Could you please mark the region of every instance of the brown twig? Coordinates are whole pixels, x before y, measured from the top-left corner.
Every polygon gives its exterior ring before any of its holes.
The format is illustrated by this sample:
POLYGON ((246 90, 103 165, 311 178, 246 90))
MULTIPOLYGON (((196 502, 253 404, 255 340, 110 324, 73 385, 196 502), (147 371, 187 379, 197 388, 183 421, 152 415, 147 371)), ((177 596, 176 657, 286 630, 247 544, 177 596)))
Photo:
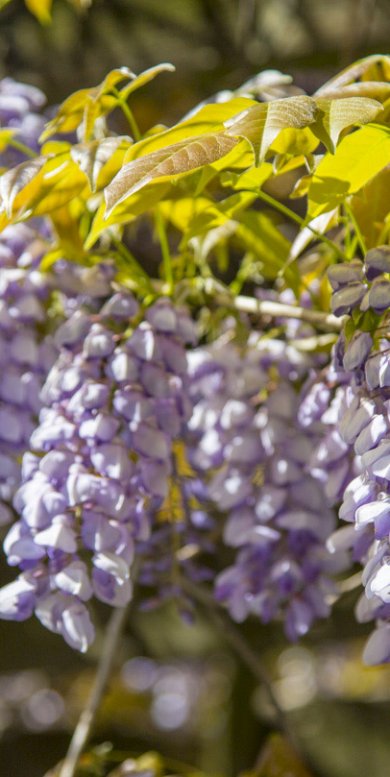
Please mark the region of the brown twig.
POLYGON ((118 646, 119 639, 127 616, 128 607, 115 609, 108 624, 100 660, 93 685, 86 705, 81 714, 73 734, 68 751, 59 772, 59 777, 75 777, 78 764, 82 753, 91 734, 92 728, 109 679, 118 646))

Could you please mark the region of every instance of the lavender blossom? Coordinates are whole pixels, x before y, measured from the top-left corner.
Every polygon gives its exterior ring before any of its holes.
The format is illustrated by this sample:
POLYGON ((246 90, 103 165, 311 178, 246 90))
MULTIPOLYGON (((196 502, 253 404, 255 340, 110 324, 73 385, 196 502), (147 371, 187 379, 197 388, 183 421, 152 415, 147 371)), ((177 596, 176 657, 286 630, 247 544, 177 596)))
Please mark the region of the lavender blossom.
MULTIPOLYGON (((0 81, 0 121, 2 128, 6 128, 12 131, 15 141, 21 143, 35 152, 39 152, 39 137, 44 129, 45 119, 41 112, 46 102, 46 97, 39 89, 33 86, 17 82, 10 78, 5 78, 0 81)), ((26 160, 26 155, 18 148, 14 148, 11 143, 0 155, 0 166, 10 168, 26 160)))
MULTIPOLYGON (((357 618, 362 621, 377 619, 377 628, 369 639, 364 652, 364 660, 368 663, 379 663, 390 660, 390 573, 390 378, 388 341, 383 336, 388 326, 388 310, 390 306, 390 254, 387 245, 369 251, 362 263, 351 263, 354 276, 348 275, 348 264, 334 268, 330 278, 336 297, 341 291, 347 295, 358 284, 364 293, 341 312, 351 313, 356 306, 364 314, 373 310, 380 320, 371 319, 371 331, 358 327, 352 336, 341 335, 335 351, 336 366, 345 384, 343 391, 343 406, 337 416, 338 432, 347 448, 353 453, 355 465, 354 478, 348 478, 340 506, 340 518, 351 525, 340 530, 331 538, 330 547, 349 549, 353 561, 359 561, 364 567, 362 581, 366 591, 357 608, 357 618)), ((337 314, 340 310, 338 303, 332 307, 337 314)))
MULTIPOLYGON (((222 517, 224 544, 234 549, 234 562, 217 576, 215 591, 217 600, 226 604, 233 619, 241 622, 250 614, 258 616, 264 622, 283 617, 287 636, 293 641, 308 631, 314 619, 328 615, 330 594, 333 590, 330 575, 336 567, 323 544, 334 528, 334 515, 324 499, 322 488, 305 469, 318 436, 300 427, 297 417, 300 399, 289 379, 286 359, 286 376, 274 390, 268 375, 268 347, 252 338, 246 348, 240 350, 232 344, 216 344, 208 350, 201 349, 190 357, 192 390, 196 399, 193 415, 189 424, 193 439, 192 465, 204 475, 209 472, 207 498, 222 517), (260 396, 266 392, 269 396, 261 403, 260 396)), ((294 361, 290 366, 290 374, 297 375, 294 361)))
POLYGON ((78 310, 59 327, 55 339, 60 353, 48 376, 41 395, 44 403, 39 424, 31 436, 31 451, 23 458, 23 482, 13 501, 21 520, 13 525, 4 543, 9 563, 21 567, 20 586, 10 590, 8 586, 1 592, 0 615, 16 619, 28 617, 32 609, 46 627, 61 634, 72 647, 85 651, 93 638, 93 629, 86 604, 93 596, 115 607, 124 606, 132 596, 131 568, 135 543, 149 538, 153 516, 167 497, 173 438, 180 434, 191 410, 187 398, 185 341, 194 334, 185 312, 175 310, 168 300, 159 300, 146 311, 145 319, 138 323, 141 308, 128 292, 118 292, 94 315, 78 310), (29 585, 26 599, 25 580, 29 585))
POLYGON ((1 464, 0 481, 0 524, 8 523, 12 516, 11 506, 13 495, 20 482, 20 456, 26 449, 40 409, 40 390, 57 352, 51 337, 45 335, 44 323, 50 291, 50 279, 39 272, 37 268, 44 249, 40 234, 31 226, 20 224, 5 228, 0 236, 0 267, 1 271, 0 290, 0 457, 1 464))

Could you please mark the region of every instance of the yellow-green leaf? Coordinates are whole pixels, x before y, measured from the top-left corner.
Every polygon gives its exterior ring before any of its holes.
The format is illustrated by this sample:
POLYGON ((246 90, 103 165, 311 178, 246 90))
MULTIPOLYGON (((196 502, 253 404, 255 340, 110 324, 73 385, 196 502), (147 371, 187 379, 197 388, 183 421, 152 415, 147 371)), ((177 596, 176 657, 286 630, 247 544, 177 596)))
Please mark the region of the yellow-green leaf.
POLYGON ((361 81, 354 83, 331 87, 324 92, 321 91, 321 99, 331 99, 331 100, 350 97, 364 97, 376 99, 380 101, 386 100, 390 95, 390 83, 379 81, 361 81))
POLYGON ((321 213, 331 210, 346 199, 349 195, 357 192, 390 163, 390 129, 378 125, 367 125, 344 138, 338 146, 334 155, 327 153, 318 166, 310 184, 308 195, 308 218, 314 218, 321 213))
POLYGON ((47 24, 51 22, 51 18, 52 0, 25 0, 25 4, 28 9, 38 20, 42 24, 47 24))
POLYGON ((386 221, 390 213, 390 167, 386 167, 376 176, 363 187, 351 200, 351 208, 363 236, 366 245, 368 249, 377 246, 381 241, 381 234, 385 227, 386 221))
POLYGON ((320 87, 316 92, 315 96, 325 97, 342 87, 360 81, 371 81, 388 82, 390 79, 390 55, 374 54, 359 60, 346 68, 320 87))
POLYGON ((237 218, 240 212, 251 205, 256 198, 256 194, 252 192, 239 191, 218 203, 211 201, 202 209, 195 208, 192 219, 188 223, 184 236, 184 241, 188 241, 194 237, 202 237, 211 230, 216 229, 226 224, 226 222, 237 218))
POLYGON ((211 201, 206 197, 202 196, 194 197, 188 197, 182 196, 176 200, 168 199, 164 200, 160 206, 161 212, 165 219, 173 225, 178 230, 185 235, 190 225, 199 214, 203 212, 212 205, 211 201))
POLYGON ((131 222, 139 215, 151 209, 166 193, 170 187, 169 182, 162 183, 158 179, 149 186, 137 192, 118 206, 113 213, 113 214, 107 217, 105 202, 102 202, 97 211, 92 224, 91 229, 85 241, 85 249, 88 250, 92 247, 103 233, 120 225, 131 222))
POLYGON ((312 98, 305 96, 296 96, 259 104, 249 108, 240 114, 225 122, 226 133, 235 137, 245 137, 252 145, 257 163, 263 159, 267 151, 281 130, 288 128, 302 128, 314 123, 318 110, 315 102, 312 98))
POLYGON ((299 284, 299 275, 296 265, 287 266, 290 248, 290 242, 279 230, 275 221, 275 216, 262 211, 247 211, 237 216, 238 226, 235 234, 243 244, 246 250, 251 252, 261 264, 261 271, 266 278, 275 278, 279 275, 287 277, 292 288, 297 289, 299 284))
POLYGON ((101 183, 101 176, 102 172, 108 163, 111 162, 110 167, 112 171, 112 178, 119 168, 125 153, 131 143, 131 139, 127 136, 118 136, 116 137, 108 137, 101 140, 78 144, 71 148, 71 157, 88 179, 93 193, 98 187, 98 182, 101 183), (116 155, 117 161, 117 169, 113 163, 113 158, 119 149, 123 152, 116 155))
POLYGON ((340 99, 330 99, 320 98, 316 100, 317 105, 320 111, 315 122, 311 127, 312 132, 333 152, 337 144, 341 132, 346 129, 356 124, 365 124, 373 121, 382 109, 381 103, 372 99, 361 97, 348 97, 340 99))
POLYGON ((209 134, 215 132, 222 132, 224 128, 224 123, 227 119, 248 108, 258 104, 253 100, 246 98, 235 98, 225 103, 207 104, 186 119, 168 129, 158 132, 154 131, 129 149, 125 162, 129 162, 135 159, 183 140, 203 134, 209 134))
POLYGON ((10 142, 14 136, 17 132, 17 129, 3 128, 0 131, 0 152, 3 152, 8 146, 10 142))
POLYGON ((264 747, 257 765, 252 771, 244 773, 243 777, 312 777, 290 744, 279 734, 272 734, 268 739, 264 747))
POLYGON ((10 221, 33 215, 45 215, 68 202, 79 194, 86 185, 85 177, 70 157, 68 151, 52 158, 42 157, 27 161, 8 171, 0 179, 0 193, 2 209, 10 221))
POLYGON ((280 131, 277 137, 272 143, 270 149, 274 153, 286 155, 308 155, 314 152, 319 144, 319 140, 312 132, 314 124, 309 127, 298 129, 288 128, 280 131))
POLYGON ((221 133, 203 135, 168 146, 135 160, 124 166, 106 189, 105 194, 108 215, 118 205, 133 194, 156 179, 167 178, 173 178, 209 164, 228 154, 237 144, 239 140, 227 136, 221 133))
POLYGON ((337 223, 336 215, 337 213, 337 208, 322 214, 321 214, 311 221, 310 221, 308 225, 302 228, 298 233, 292 244, 290 252, 289 260, 294 261, 300 254, 310 243, 314 239, 316 239, 316 234, 324 234, 333 226, 337 223))
POLYGON ((85 120, 86 128, 85 136, 89 137, 92 125, 98 116, 106 114, 117 105, 118 98, 108 93, 122 81, 136 79, 135 75, 128 67, 120 67, 109 72, 101 84, 95 87, 87 88, 76 91, 61 104, 56 115, 47 125, 41 136, 41 142, 55 134, 73 132, 85 120))
POLYGON ((120 92, 122 98, 127 99, 130 94, 147 84, 162 72, 175 72, 175 66, 170 63, 161 63, 149 68, 138 75, 126 86, 121 89, 120 92))
POLYGON ((228 186, 236 190, 258 191, 273 173, 273 169, 272 164, 268 162, 264 162, 258 167, 253 166, 241 173, 237 173, 229 171, 223 172, 221 175, 221 182, 223 186, 228 186))
POLYGON ((6 213, 9 218, 12 214, 14 203, 17 197, 36 177, 48 159, 44 157, 38 157, 38 158, 24 162, 11 169, 2 175, 0 179, 0 190, 1 204, 2 208, 6 213))

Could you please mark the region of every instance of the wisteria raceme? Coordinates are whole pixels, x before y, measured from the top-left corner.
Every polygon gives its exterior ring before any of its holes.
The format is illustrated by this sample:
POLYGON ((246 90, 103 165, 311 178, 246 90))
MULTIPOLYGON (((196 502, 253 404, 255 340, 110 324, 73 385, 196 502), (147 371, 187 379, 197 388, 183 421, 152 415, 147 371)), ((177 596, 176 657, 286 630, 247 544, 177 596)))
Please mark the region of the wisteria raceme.
POLYGON ((13 495, 20 482, 20 456, 28 448, 29 438, 36 424, 41 405, 40 391, 58 351, 50 331, 51 323, 49 312, 53 291, 61 295, 56 305, 56 320, 60 320, 87 299, 90 307, 98 304, 99 298, 107 296, 110 290, 114 267, 108 264, 90 268, 78 267, 64 260, 56 263, 49 275, 40 271, 40 263, 51 237, 47 223, 40 219, 30 221, 28 225, 23 223, 6 227, 0 235, 0 369, 0 524, 8 523, 12 515, 11 506, 13 495))
MULTIPOLYGON (((292 384, 285 378, 275 387, 269 377, 270 351, 284 354, 286 373, 292 348, 283 343, 256 342, 256 337, 241 351, 234 344, 218 345, 196 352, 190 357, 192 384, 196 402, 190 425, 194 439, 192 465, 202 473, 213 471, 208 485, 207 496, 224 520, 224 543, 235 550, 235 562, 218 575, 215 592, 217 600, 226 604, 234 620, 241 621, 251 613, 260 617, 264 622, 283 617, 287 636, 293 640, 306 633, 315 618, 327 615, 329 611, 329 597, 333 589, 330 576, 336 567, 325 547, 325 541, 334 529, 334 515, 324 500, 322 488, 305 469, 317 438, 309 430, 300 428, 297 416, 300 400, 292 384), (266 390, 269 398, 259 401, 266 390)), ((298 364, 302 376, 307 368, 307 360, 297 353, 290 366, 290 374, 296 377, 298 364)))
POLYGON ((56 332, 56 341, 60 354, 49 375, 42 391, 43 405, 38 426, 31 436, 31 451, 23 458, 23 484, 15 495, 14 505, 21 518, 11 529, 5 541, 8 562, 21 568, 20 577, 1 591, 0 616, 21 621, 34 612, 45 626, 62 635, 72 647, 85 651, 93 638, 93 626, 85 603, 93 596, 113 606, 123 606, 132 596, 130 573, 134 543, 149 538, 153 516, 167 498, 171 463, 172 440, 179 436, 191 411, 186 382, 187 365, 185 343, 194 339, 194 329, 185 312, 175 309, 168 300, 161 299, 147 309, 144 321, 134 296, 126 292, 118 292, 107 301, 98 314, 76 311, 56 332))
POLYGON ((8 523, 12 515, 10 504, 20 479, 20 456, 28 446, 30 436, 35 426, 40 406, 40 390, 56 354, 56 349, 50 336, 45 335, 46 306, 50 295, 50 279, 39 272, 38 265, 44 250, 44 244, 40 234, 31 225, 20 224, 6 228, 0 235, 0 464, 0 524, 8 523))
MULTIPOLYGON (((45 118, 41 112, 46 103, 46 97, 39 89, 33 86, 17 82, 11 78, 5 78, 0 81, 0 123, 2 128, 6 128, 12 131, 15 141, 29 147, 34 153, 39 150, 38 140, 44 128, 45 118)), ((8 168, 25 161, 27 157, 21 148, 12 147, 12 142, 5 150, 0 153, 0 166, 8 168)))
POLYGON ((320 379, 317 375, 308 381, 302 392, 302 398, 298 413, 298 419, 301 427, 309 429, 318 433, 318 441, 313 450, 307 465, 308 469, 313 477, 321 482, 323 486, 324 495, 331 507, 340 502, 346 486, 360 471, 360 463, 354 452, 353 447, 342 435, 340 429, 340 422, 347 410, 349 389, 346 374, 335 371, 331 364, 320 379))
POLYGON ((379 663, 390 660, 390 407, 390 364, 388 311, 390 304, 390 247, 384 246, 368 252, 363 262, 357 261, 332 267, 330 280, 334 290, 333 309, 338 314, 347 314, 357 310, 370 316, 370 310, 378 316, 369 332, 359 326, 349 340, 341 334, 335 354, 337 369, 343 371, 350 384, 345 392, 345 407, 339 418, 339 431, 346 445, 353 446, 357 464, 356 477, 350 481, 345 489, 339 516, 353 525, 340 530, 332 539, 333 547, 350 547, 354 558, 364 564, 363 581, 365 592, 357 608, 357 618, 363 621, 377 619, 377 628, 370 637, 363 655, 367 663, 379 663))

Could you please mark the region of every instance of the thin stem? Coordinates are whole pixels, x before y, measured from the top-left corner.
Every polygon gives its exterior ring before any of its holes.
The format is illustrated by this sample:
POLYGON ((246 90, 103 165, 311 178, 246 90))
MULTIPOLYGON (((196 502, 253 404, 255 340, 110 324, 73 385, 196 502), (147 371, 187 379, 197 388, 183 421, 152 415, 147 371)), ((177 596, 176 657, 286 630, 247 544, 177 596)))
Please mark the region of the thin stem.
POLYGON ((15 139, 16 138, 12 138, 8 141, 8 145, 14 148, 22 153, 28 157, 34 159, 38 157, 38 153, 33 150, 26 145, 22 142, 15 139))
POLYGON ((152 285, 149 277, 138 261, 132 253, 120 240, 113 238, 113 242, 116 248, 118 253, 125 263, 134 270, 138 277, 138 280, 142 280, 142 281, 148 289, 150 291, 152 291, 152 285))
POLYGON ((167 235, 164 220, 160 212, 156 209, 155 218, 156 229, 160 244, 163 261, 164 276, 168 289, 168 294, 172 294, 173 288, 173 283, 172 260, 167 235))
POLYGON ((120 107, 128 122, 135 142, 138 142, 142 136, 137 123, 135 119, 134 115, 129 106, 127 102, 122 97, 117 89, 113 86, 112 91, 115 97, 117 98, 119 107, 120 107))
POLYGON ((295 738, 284 711, 281 707, 275 694, 269 677, 261 662, 257 653, 255 653, 228 616, 220 608, 210 594, 199 586, 186 580, 182 582, 182 587, 186 589, 191 597, 206 608, 208 614, 235 652, 256 678, 263 686, 274 711, 278 726, 295 750, 298 750, 295 738))
POLYGON ((367 252, 367 249, 364 238, 358 223, 354 214, 350 206, 346 203, 344 203, 344 208, 347 215, 353 226, 355 233, 357 241, 363 254, 364 257, 367 252))
POLYGON ((91 733, 93 725, 111 673, 112 667, 118 648, 119 639, 128 613, 128 606, 115 609, 108 624, 100 660, 93 685, 86 706, 82 712, 73 734, 67 754, 60 770, 59 777, 75 777, 80 758, 91 733))
POLYGON ((290 305, 267 300, 258 300, 254 298, 239 295, 236 297, 217 300, 222 304, 224 302, 239 311, 255 315, 268 315, 272 317, 281 317, 301 320, 311 323, 321 329, 328 331, 339 332, 342 328, 344 319, 321 311, 316 311, 298 306, 290 305))
POLYGON ((337 256, 343 259, 345 259, 342 249, 335 243, 324 235, 319 232, 292 210, 261 190, 257 191, 257 196, 272 207, 273 207, 288 218, 296 223, 301 227, 309 229, 316 238, 325 244, 334 251, 337 256))

